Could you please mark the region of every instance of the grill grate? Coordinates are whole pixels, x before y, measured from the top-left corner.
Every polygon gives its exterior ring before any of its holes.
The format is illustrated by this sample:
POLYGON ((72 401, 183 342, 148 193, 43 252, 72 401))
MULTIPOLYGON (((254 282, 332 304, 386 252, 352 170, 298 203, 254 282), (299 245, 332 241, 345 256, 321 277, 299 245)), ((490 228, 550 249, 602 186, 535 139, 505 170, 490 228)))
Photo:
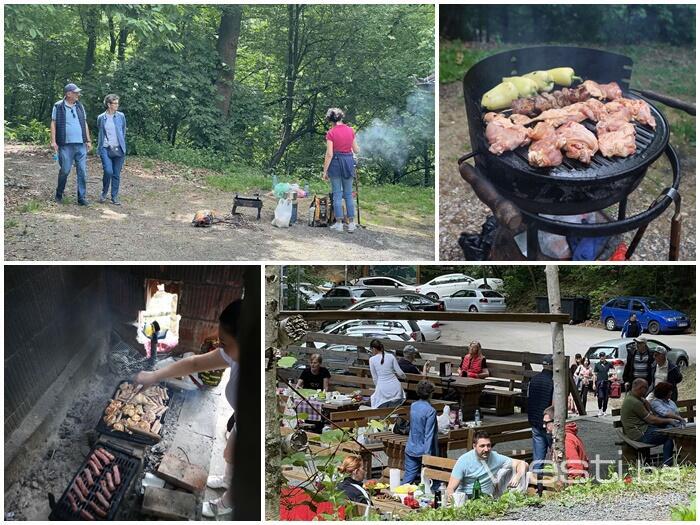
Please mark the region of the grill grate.
MULTIPOLYGON (((132 435, 125 432, 116 431, 107 426, 103 419, 104 415, 104 411, 103 410, 96 428, 99 433, 140 444, 151 445, 157 443, 157 441, 147 436, 134 433, 132 435)), ((168 392, 168 398, 165 402, 165 406, 169 406, 172 400, 173 392, 171 388, 165 386, 168 392)), ((117 387, 110 399, 114 399, 115 396, 119 389, 119 386, 127 381, 122 381, 117 387)), ((166 411, 163 415, 159 416, 159 420, 162 422, 168 411, 166 411)), ((163 430, 162 426, 159 434, 163 430)))
MULTIPOLYGON (((528 152, 529 146, 524 146, 510 152, 506 152, 500 156, 500 160, 512 166, 517 169, 549 177, 576 178, 588 178, 592 179, 609 175, 620 169, 627 170, 630 164, 648 163, 647 159, 650 148, 655 149, 652 153, 654 159, 658 157, 661 152, 655 143, 657 138, 657 132, 647 127, 635 122, 636 140, 636 151, 634 155, 625 158, 619 157, 607 158, 598 152, 592 157, 591 164, 587 165, 576 160, 565 157, 563 162, 558 166, 550 168, 538 168, 530 165, 528 161, 528 152)), ((657 123, 657 128, 665 129, 665 121, 659 111, 650 104, 652 113, 657 123)), ((587 120, 580 123, 587 129, 597 136, 595 129, 595 123, 587 120)), ((488 151, 488 143, 485 137, 485 124, 482 128, 481 138, 484 142, 485 148, 488 151)), ((623 93, 624 98, 642 98, 628 93, 623 93)), ((487 113, 479 107, 483 123, 483 116, 487 113)))
POLYGON ((96 520, 100 519, 89 505, 89 502, 99 503, 96 496, 101 480, 106 480, 106 474, 111 471, 112 465, 117 465, 120 471, 121 483, 112 495, 106 518, 101 519, 113 520, 118 510, 119 505, 126 494, 130 484, 140 467, 140 460, 116 450, 105 444, 99 444, 92 449, 52 510, 48 520, 58 520, 62 521, 73 520, 86 520, 80 515, 81 510, 87 510, 96 520), (95 479, 93 484, 89 489, 85 503, 76 498, 77 512, 73 511, 67 495, 74 483, 88 465, 88 460, 97 448, 105 449, 115 457, 114 461, 102 469, 100 476, 95 479))

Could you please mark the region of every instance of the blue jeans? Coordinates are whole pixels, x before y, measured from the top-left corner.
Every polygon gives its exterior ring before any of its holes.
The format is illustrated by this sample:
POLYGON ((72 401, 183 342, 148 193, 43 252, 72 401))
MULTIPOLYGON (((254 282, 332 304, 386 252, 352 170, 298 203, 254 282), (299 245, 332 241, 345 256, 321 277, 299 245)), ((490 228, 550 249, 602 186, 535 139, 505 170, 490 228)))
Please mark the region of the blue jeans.
POLYGON ((598 401, 598 408, 604 412, 606 412, 608 403, 610 388, 610 380, 604 380, 596 382, 596 393, 598 401))
POLYGON ((79 203, 86 202, 86 170, 87 150, 85 144, 79 144, 69 144, 59 146, 58 156, 59 164, 58 182, 55 195, 58 200, 62 199, 68 177, 75 162, 77 177, 77 198, 79 203))
POLYGON ((353 177, 347 178, 340 176, 329 175, 332 189, 333 204, 336 220, 340 221, 344 216, 342 205, 342 199, 345 199, 346 212, 345 216, 350 219, 354 219, 355 214, 354 203, 352 197, 352 191, 353 177))
POLYGON ((411 483, 415 480, 420 480, 421 476, 422 457, 416 457, 405 453, 404 464, 404 471, 403 484, 411 483))
POLYGON ((532 471, 536 473, 540 472, 544 466, 543 462, 546 457, 547 451, 550 445, 546 430, 542 427, 540 428, 532 427, 532 435, 533 457, 532 471))
POLYGON ((663 461, 665 465, 671 465, 674 447, 673 440, 669 437, 656 432, 661 428, 651 425, 650 424, 642 437, 641 437, 640 441, 644 443, 658 445, 663 445, 663 461))
POLYGON ((111 185, 111 198, 113 202, 118 199, 118 195, 120 182, 120 174, 125 160, 125 156, 110 158, 108 154, 108 149, 103 147, 99 149, 99 152, 103 168, 103 180, 102 197, 106 198, 111 185))

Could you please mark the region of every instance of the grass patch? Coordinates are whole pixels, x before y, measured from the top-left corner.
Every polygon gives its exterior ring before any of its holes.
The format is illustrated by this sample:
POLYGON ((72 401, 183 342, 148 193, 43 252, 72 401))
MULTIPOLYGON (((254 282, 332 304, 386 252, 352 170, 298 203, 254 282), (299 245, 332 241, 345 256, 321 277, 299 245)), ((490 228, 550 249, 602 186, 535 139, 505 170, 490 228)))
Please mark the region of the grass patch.
POLYGON ((20 210, 23 213, 36 213, 42 210, 42 202, 33 199, 30 200, 21 207, 20 210))
POLYGON ((155 163, 152 159, 148 158, 144 158, 143 160, 142 158, 141 164, 142 168, 146 170, 151 170, 155 167, 155 163))
POLYGON ((362 222, 388 226, 411 226, 432 224, 434 219, 434 188, 416 187, 397 185, 383 185, 381 186, 360 186, 360 209, 362 222))
POLYGON ((13 228, 19 226, 19 221, 15 219, 9 219, 5 220, 5 227, 8 228, 13 228))

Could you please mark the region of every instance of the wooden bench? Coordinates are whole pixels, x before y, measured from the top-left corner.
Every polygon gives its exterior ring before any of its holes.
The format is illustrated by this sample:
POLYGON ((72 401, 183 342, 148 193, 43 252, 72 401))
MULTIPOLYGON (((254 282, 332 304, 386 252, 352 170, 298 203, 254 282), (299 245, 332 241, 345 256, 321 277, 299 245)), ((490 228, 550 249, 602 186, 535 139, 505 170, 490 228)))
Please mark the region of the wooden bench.
MULTIPOLYGON (((636 464, 638 461, 642 463, 652 463, 652 456, 651 452, 655 447, 659 447, 662 445, 653 445, 633 440, 624 434, 623 427, 620 418, 621 408, 616 408, 612 410, 612 415, 614 419, 613 424, 619 439, 615 444, 622 446, 622 456, 627 462, 636 464)), ((696 407, 696 399, 689 399, 676 402, 682 416, 686 418, 689 422, 694 422, 696 407)))

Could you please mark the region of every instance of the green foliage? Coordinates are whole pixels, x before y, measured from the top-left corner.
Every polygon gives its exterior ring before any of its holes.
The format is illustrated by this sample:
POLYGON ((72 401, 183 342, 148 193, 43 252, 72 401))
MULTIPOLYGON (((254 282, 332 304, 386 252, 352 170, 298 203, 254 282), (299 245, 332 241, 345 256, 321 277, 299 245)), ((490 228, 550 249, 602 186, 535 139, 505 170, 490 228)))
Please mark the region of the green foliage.
POLYGON ((347 433, 340 429, 333 429, 322 433, 319 440, 323 443, 339 443, 346 439, 347 433))
POLYGON ((447 5, 441 8, 441 36, 446 38, 490 42, 540 43, 545 39, 549 41, 568 41, 583 44, 625 44, 636 45, 640 42, 654 42, 693 46, 695 41, 695 5, 658 4, 654 5, 575 5, 558 4, 554 5, 509 5, 506 9, 499 5, 447 5))
POLYGON ((501 516, 514 509, 525 506, 532 506, 540 504, 539 498, 514 492, 507 492, 498 499, 494 499, 487 497, 475 500, 466 500, 464 505, 460 507, 445 507, 436 509, 426 508, 402 516, 402 521, 472 521, 501 516))
POLYGON ((287 356, 280 358, 277 362, 277 367, 280 368, 291 368, 297 361, 297 359, 293 356, 287 356))
POLYGON ((6 140, 21 142, 25 142, 45 145, 50 143, 50 132, 48 127, 42 122, 33 119, 27 123, 18 122, 13 124, 5 121, 4 136, 6 140))
POLYGON ((25 213, 38 213, 42 208, 42 202, 34 199, 32 199, 27 202, 20 208, 20 212, 25 213))
POLYGON ((696 512, 696 498, 694 495, 691 500, 689 505, 679 505, 672 507, 671 512, 671 520, 676 521, 697 521, 696 512))

